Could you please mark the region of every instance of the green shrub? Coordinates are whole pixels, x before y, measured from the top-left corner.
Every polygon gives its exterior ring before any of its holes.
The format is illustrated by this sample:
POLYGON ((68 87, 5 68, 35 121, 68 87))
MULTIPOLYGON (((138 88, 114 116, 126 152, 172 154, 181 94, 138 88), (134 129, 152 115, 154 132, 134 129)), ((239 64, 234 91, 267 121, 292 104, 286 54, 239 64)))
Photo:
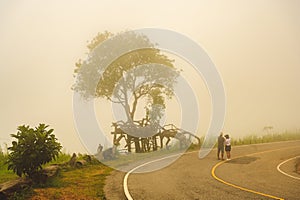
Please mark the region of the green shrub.
POLYGON ((34 129, 24 125, 18 127, 18 132, 10 135, 18 141, 12 141, 12 146, 8 148, 9 152, 8 159, 8 169, 14 171, 20 178, 23 174, 33 179, 34 179, 38 176, 42 166, 58 156, 62 147, 55 137, 52 133, 54 129, 46 130, 49 126, 44 124, 39 124, 39 126, 34 128, 34 129))

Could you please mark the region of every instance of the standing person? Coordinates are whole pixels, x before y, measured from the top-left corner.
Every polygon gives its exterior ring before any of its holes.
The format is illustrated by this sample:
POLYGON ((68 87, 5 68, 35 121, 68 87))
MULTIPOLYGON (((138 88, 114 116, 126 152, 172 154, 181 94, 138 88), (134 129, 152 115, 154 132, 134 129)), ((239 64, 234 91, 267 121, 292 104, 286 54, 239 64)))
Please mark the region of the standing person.
POLYGON ((219 161, 220 159, 220 151, 221 153, 222 160, 224 160, 224 145, 225 139, 223 135, 223 132, 221 132, 218 138, 218 145, 217 156, 219 161))
POLYGON ((227 157, 227 160, 230 160, 231 156, 230 151, 231 153, 231 139, 227 133, 225 136, 225 149, 227 157))

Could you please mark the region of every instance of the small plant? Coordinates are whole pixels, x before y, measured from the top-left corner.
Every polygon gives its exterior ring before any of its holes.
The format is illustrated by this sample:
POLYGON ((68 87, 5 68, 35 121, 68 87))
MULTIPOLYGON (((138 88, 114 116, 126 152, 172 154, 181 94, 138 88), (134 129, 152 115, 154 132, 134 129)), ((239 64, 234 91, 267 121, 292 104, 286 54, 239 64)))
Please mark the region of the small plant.
POLYGON ((53 133, 53 129, 47 130, 48 125, 43 124, 39 124, 39 127, 31 128, 28 126, 23 125, 18 127, 18 132, 10 135, 18 141, 12 141, 12 146, 8 148, 9 152, 8 159, 8 170, 12 170, 19 176, 25 175, 34 180, 39 177, 42 166, 58 156, 62 147, 55 137, 53 133))
POLYGON ((12 194, 12 195, 7 198, 9 200, 24 200, 28 199, 35 194, 35 193, 32 187, 27 187, 29 186, 25 187, 21 190, 23 191, 17 191, 12 194))

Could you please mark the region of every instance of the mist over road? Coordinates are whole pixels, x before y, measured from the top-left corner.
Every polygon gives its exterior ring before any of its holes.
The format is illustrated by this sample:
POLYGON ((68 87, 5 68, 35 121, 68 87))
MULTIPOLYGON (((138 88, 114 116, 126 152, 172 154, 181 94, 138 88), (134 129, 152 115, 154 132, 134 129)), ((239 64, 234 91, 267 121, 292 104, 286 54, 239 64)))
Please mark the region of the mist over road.
MULTIPOLYGON (((197 152, 184 155, 171 165, 161 170, 149 173, 137 174, 131 174, 128 179, 128 189, 133 199, 230 199, 273 199, 268 197, 245 191, 217 181, 211 174, 213 167, 220 162, 216 158, 215 148, 206 158, 199 160, 197 152)), ((277 170, 277 165, 283 161, 296 156, 300 154, 300 141, 291 141, 287 142, 281 142, 240 146, 234 146, 232 149, 232 160, 226 162, 218 166, 215 170, 215 175, 227 183, 229 183, 264 194, 286 199, 297 199, 300 195, 300 181, 284 175, 277 170)), ((119 172, 115 172, 107 179, 108 185, 106 188, 106 194, 109 199, 124 199, 122 184, 124 173, 119 172), (114 192, 112 192, 112 185, 114 185, 114 192)))

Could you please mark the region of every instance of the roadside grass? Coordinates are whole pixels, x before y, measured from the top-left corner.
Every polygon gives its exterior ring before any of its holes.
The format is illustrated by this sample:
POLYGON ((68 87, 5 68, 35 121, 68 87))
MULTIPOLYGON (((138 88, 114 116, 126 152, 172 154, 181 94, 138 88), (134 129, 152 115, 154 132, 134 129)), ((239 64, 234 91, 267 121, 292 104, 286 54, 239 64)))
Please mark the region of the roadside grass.
POLYGON ((71 157, 71 155, 69 154, 64 153, 60 153, 58 157, 54 160, 53 160, 45 165, 46 166, 48 166, 52 164, 62 164, 69 161, 71 157))
POLYGON ((8 200, 26 200, 30 198, 31 198, 31 196, 35 194, 33 188, 31 187, 26 187, 22 189, 22 191, 15 192, 12 196, 7 199, 8 200))
MULTIPOLYGON (((6 163, 8 156, 4 154, 0 153, 0 184, 5 182, 8 181, 13 180, 19 178, 12 170, 8 170, 8 166, 6 163)), ((68 161, 71 157, 70 155, 63 153, 61 153, 56 160, 53 160, 49 163, 43 167, 48 166, 52 164, 61 164, 68 161)))
POLYGON ((232 145, 236 145, 234 146, 241 145, 255 144, 262 143, 266 143, 283 141, 298 140, 300 140, 300 131, 295 131, 297 132, 290 132, 278 133, 268 134, 260 136, 254 134, 252 135, 246 136, 242 138, 234 139, 233 137, 232 141, 232 145))
MULTIPOLYGON (((35 185, 15 194, 12 198, 21 200, 24 199, 38 200, 55 199, 105 199, 105 195, 103 190, 106 177, 114 170, 97 161, 95 161, 91 164, 85 165, 79 168, 73 168, 66 165, 62 168, 58 175, 48 180, 47 183, 35 185)), ((242 145, 263 143, 292 140, 300 140, 300 131, 296 132, 288 132, 276 134, 267 134, 262 136, 252 135, 237 139, 233 138, 232 141, 232 145, 242 145)), ((157 158, 177 153, 184 153, 178 149, 178 143, 174 148, 164 149, 149 153, 141 153, 139 154, 133 153, 125 155, 119 154, 117 159, 109 161, 105 161, 105 164, 111 166, 117 166, 126 165, 134 161, 143 160, 151 157, 155 157, 157 158)), ((0 153, 0 183, 19 178, 11 170, 7 170, 7 164, 5 164, 8 156, 0 153)), ((70 160, 71 155, 62 152, 57 159, 50 162, 46 166, 53 164, 63 164, 70 160)), ((202 146, 193 144, 186 150, 189 151, 198 150, 202 146)), ((78 160, 84 158, 85 155, 78 155, 78 160)), ((297 159, 296 167, 300 165, 300 159, 297 159)), ((201 142, 203 142, 203 138, 201 138, 201 142)))
POLYGON ((7 169, 7 167, 8 167, 6 163, 7 159, 7 155, 5 155, 2 153, 0 153, 0 183, 2 183, 8 181, 13 180, 19 177, 12 171, 7 169))
MULTIPOLYGON (((168 155, 170 155, 178 153, 184 153, 184 151, 179 149, 179 145, 177 142, 176 145, 167 150, 168 149, 162 148, 164 149, 158 149, 157 151, 144 153, 132 153, 120 155, 117 156, 117 159, 107 161, 104 163, 110 166, 115 167, 125 166, 133 162, 135 162, 150 158, 159 158, 168 155)), ((294 140, 300 140, 300 131, 295 131, 297 132, 289 132, 269 134, 264 135, 260 136, 254 134, 240 138, 234 139, 236 138, 232 138, 232 144, 233 146, 244 145, 275 142, 294 140)), ((204 139, 204 137, 200 137, 200 145, 196 144, 191 144, 187 150, 185 151, 192 151, 199 150, 201 146, 204 139)), ((217 147, 217 143, 216 143, 214 147, 217 147)))
POLYGON ((34 195, 30 198, 31 200, 56 199, 92 199, 105 199, 105 195, 103 189, 106 176, 109 175, 112 169, 100 163, 96 164, 92 164, 84 166, 80 168, 72 168, 70 167, 62 169, 57 176, 49 180, 46 184, 34 186, 34 195))
MULTIPOLYGON (((246 145, 252 144, 267 143, 284 141, 299 140, 300 140, 300 130, 293 132, 273 133, 262 135, 258 135, 254 134, 246 136, 240 138, 236 138, 232 137, 231 139, 231 143, 233 146, 246 145)), ((188 149, 189 151, 198 150, 199 150, 201 146, 204 139, 204 137, 200 137, 201 141, 200 145, 192 144, 188 149)), ((216 143, 214 147, 217 147, 217 143, 216 143)))
MULTIPOLYGON (((14 200, 25 200, 29 199, 33 200, 60 199, 105 199, 105 195, 103 189, 106 176, 113 170, 96 160, 92 160, 91 164, 85 165, 79 168, 76 168, 65 165, 62 168, 59 172, 57 176, 48 179, 46 183, 35 184, 30 187, 25 187, 22 191, 14 193, 9 199, 14 200)), ((7 164, 5 164, 7 159, 7 155, 0 154, 0 183, 1 183, 19 178, 11 170, 7 170, 7 164)), ((69 154, 61 153, 57 159, 52 161, 44 166, 48 166, 52 164, 61 164, 65 163, 69 161, 71 157, 69 154)), ((85 155, 78 155, 78 160, 84 159, 85 155)))

